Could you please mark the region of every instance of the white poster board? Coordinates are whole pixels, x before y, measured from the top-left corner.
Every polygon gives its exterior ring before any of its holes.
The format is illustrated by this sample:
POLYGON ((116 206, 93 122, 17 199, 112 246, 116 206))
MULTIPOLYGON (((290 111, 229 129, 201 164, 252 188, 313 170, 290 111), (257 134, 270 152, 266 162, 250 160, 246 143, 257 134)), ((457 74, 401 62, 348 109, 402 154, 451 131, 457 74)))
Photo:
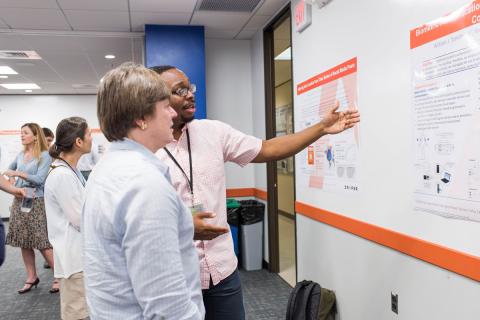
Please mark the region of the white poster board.
POLYGON ((415 152, 414 167, 415 171, 414 210, 420 212, 451 218, 480 222, 480 64, 480 25, 475 24, 480 20, 480 4, 473 3, 449 15, 412 30, 410 37, 412 60, 412 86, 413 124, 415 152))

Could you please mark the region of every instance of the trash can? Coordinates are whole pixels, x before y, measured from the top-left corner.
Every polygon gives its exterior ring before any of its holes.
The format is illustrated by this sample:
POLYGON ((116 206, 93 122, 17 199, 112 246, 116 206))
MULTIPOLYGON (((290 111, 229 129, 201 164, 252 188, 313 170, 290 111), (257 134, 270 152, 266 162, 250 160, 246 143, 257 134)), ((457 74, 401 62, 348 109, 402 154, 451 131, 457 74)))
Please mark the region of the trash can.
POLYGON ((238 231, 239 225, 239 221, 240 203, 235 199, 230 198, 228 199, 227 200, 227 221, 230 227, 233 243, 234 247, 234 251, 237 257, 239 257, 239 235, 238 231))
POLYGON ((241 203, 240 211, 240 250, 242 254, 241 264, 242 268, 248 271, 262 269, 263 255, 263 224, 265 205, 259 201, 253 200, 244 200, 239 202, 241 203))

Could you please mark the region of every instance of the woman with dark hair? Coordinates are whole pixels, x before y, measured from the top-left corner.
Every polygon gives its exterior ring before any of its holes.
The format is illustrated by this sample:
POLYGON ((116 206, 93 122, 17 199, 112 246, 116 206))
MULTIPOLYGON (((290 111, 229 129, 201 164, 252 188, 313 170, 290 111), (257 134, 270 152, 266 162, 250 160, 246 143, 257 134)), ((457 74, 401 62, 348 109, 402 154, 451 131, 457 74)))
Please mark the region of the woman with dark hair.
POLYGON ((85 154, 90 152, 92 144, 91 132, 85 119, 78 117, 73 117, 61 120, 56 130, 56 140, 49 150, 50 156, 55 159, 45 183, 45 203, 47 214, 49 240, 53 246, 55 271, 54 276, 60 280, 61 317, 63 320, 70 319, 74 320, 88 318, 88 313, 85 296, 83 277, 82 248, 82 239, 80 231, 81 212, 85 190, 85 179, 76 166, 80 157, 85 154))
POLYGON ((45 136, 46 142, 47 142, 47 146, 50 147, 52 144, 55 137, 51 129, 47 128, 48 127, 43 127, 42 129, 45 136))
MULTIPOLYGON (((21 128, 21 141, 24 147, 24 151, 20 152, 4 174, 9 177, 12 183, 19 188, 26 188, 29 194, 23 199, 15 198, 12 205, 9 228, 6 243, 12 246, 21 248, 23 260, 27 271, 27 278, 23 287, 18 291, 19 295, 30 291, 33 286, 37 286, 39 282, 36 270, 34 248, 40 251, 49 264, 53 267, 53 259, 52 248, 47 236, 47 226, 43 193, 44 182, 51 163, 51 159, 47 151, 47 146, 43 131, 39 125, 35 123, 26 123, 21 128)), ((54 283, 52 290, 59 286, 54 283)))

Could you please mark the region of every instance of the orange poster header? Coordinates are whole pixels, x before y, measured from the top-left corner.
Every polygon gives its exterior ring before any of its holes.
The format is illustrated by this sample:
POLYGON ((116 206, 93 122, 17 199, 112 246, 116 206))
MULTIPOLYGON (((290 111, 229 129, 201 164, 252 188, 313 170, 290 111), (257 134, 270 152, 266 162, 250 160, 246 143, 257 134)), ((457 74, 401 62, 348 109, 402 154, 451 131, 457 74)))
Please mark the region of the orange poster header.
POLYGON ((471 3, 443 17, 410 31, 410 48, 412 49, 450 34, 480 22, 480 0, 476 0, 471 3))
POLYGON ((298 84, 297 87, 297 96, 308 91, 335 80, 357 71, 357 59, 356 57, 352 59, 345 62, 326 71, 298 84))

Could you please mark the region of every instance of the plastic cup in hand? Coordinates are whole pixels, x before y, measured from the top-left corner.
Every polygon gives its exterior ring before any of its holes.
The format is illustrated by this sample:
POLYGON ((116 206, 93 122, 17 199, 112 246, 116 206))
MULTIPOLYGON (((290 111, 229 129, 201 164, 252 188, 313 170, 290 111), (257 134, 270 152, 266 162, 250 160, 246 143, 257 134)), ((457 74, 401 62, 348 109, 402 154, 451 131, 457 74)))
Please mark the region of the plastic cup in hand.
POLYGON ((27 188, 29 187, 25 188, 26 194, 24 198, 22 199, 21 208, 20 207, 21 212, 28 213, 32 210, 33 206, 34 198, 34 194, 35 188, 27 188))

